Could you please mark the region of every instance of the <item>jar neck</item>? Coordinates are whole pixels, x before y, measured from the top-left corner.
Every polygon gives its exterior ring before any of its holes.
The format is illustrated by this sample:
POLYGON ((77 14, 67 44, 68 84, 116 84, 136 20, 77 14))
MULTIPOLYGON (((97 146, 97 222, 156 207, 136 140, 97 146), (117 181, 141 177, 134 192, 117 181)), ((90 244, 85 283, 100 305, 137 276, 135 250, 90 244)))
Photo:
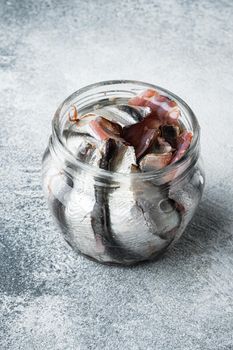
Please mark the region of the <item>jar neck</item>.
POLYGON ((199 158, 200 150, 199 141, 196 145, 191 154, 187 157, 184 156, 181 163, 168 166, 160 171, 141 173, 124 174, 120 173, 115 173, 97 168, 84 163, 78 160, 71 154, 64 149, 55 135, 52 135, 50 139, 49 146, 50 153, 58 168, 69 176, 80 178, 80 174, 97 179, 101 183, 125 183, 133 181, 137 181, 141 182, 146 181, 151 181, 158 185, 164 185, 171 182, 178 183, 187 177, 188 177, 197 162, 199 158))
POLYGON ((72 176, 78 176, 82 172, 93 177, 100 179, 100 181, 111 181, 126 182, 132 179, 142 181, 151 181, 164 184, 170 181, 178 181, 182 178, 186 177, 197 161, 199 156, 199 147, 200 129, 196 118, 194 114, 187 104, 177 96, 170 92, 157 86, 140 82, 132 81, 109 81, 91 85, 79 90, 66 99, 59 107, 55 114, 53 122, 53 132, 50 141, 49 149, 55 161, 59 163, 59 167, 68 173, 72 173, 72 176), (106 100, 110 103, 114 105, 114 99, 119 98, 129 98, 148 88, 152 88, 174 100, 179 106, 181 113, 181 121, 185 128, 193 132, 193 139, 189 148, 182 158, 173 164, 167 166, 161 170, 142 173, 125 174, 115 173, 92 166, 77 159, 74 156, 66 147, 62 140, 62 134, 66 120, 67 112, 72 105, 76 105, 79 112, 87 109, 88 107, 106 100))

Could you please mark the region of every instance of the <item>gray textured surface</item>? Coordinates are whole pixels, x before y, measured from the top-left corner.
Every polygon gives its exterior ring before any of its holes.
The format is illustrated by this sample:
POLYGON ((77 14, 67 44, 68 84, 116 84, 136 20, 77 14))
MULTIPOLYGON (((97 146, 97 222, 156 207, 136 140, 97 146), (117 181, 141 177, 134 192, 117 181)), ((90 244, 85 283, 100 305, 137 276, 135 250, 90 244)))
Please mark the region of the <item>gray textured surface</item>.
POLYGON ((222 349, 233 349, 233 238, 233 140, 232 104, 233 98, 233 25, 233 1, 226 1, 147 1, 143 0, 118 2, 108 1, 6 1, 0 0, 0 121, 0 172, 1 176, 0 219, 1 226, 0 247, 0 349, 48 350, 125 349, 222 349), (105 267, 75 255, 61 237, 52 221, 42 194, 40 182, 41 157, 51 130, 51 119, 56 108, 63 99, 78 88, 96 81, 115 78, 139 79, 164 86, 184 98, 198 115, 202 129, 202 151, 206 169, 207 183, 205 194, 199 210, 183 237, 176 246, 159 261, 132 268, 105 267))

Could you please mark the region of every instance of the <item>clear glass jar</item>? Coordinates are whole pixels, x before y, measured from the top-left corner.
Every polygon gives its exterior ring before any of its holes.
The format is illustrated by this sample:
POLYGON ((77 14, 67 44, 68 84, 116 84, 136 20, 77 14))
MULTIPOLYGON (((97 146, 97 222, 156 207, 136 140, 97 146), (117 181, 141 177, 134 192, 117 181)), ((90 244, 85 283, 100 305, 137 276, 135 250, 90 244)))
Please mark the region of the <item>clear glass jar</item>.
POLYGON ((204 174, 199 155, 200 149, 199 143, 200 135, 200 129, 195 115, 184 101, 172 93, 160 87, 145 83, 134 81, 108 81, 87 86, 74 93, 63 102, 56 112, 52 124, 52 134, 43 157, 43 187, 50 209, 66 240, 75 250, 100 262, 106 263, 132 264, 145 260, 154 259, 166 251, 181 235, 194 214, 202 195, 204 184, 204 174), (123 99, 128 99, 149 88, 154 89, 176 101, 181 111, 181 121, 187 129, 193 131, 193 139, 190 147, 184 156, 178 161, 158 171, 152 171, 144 173, 120 174, 97 168, 75 158, 73 154, 67 149, 63 141, 63 132, 67 118, 67 113, 72 105, 76 105, 79 113, 92 111, 94 105, 103 103, 110 105, 123 99))

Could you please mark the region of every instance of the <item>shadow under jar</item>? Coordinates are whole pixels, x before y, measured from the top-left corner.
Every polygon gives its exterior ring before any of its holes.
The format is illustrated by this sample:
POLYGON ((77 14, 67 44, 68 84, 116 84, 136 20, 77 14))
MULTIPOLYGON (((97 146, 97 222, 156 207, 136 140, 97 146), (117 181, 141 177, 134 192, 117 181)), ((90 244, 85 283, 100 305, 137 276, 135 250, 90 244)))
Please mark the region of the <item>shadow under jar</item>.
POLYGON ((63 102, 56 112, 52 124, 52 134, 43 157, 43 187, 50 209, 66 240, 76 252, 80 252, 102 263, 115 263, 127 265, 133 264, 141 261, 154 259, 165 252, 167 248, 179 238, 192 218, 201 198, 204 185, 204 174, 200 159, 199 148, 200 129, 196 117, 188 105, 177 96, 163 88, 142 82, 121 80, 123 81, 109 81, 90 85, 75 92, 63 102), (155 89, 161 94, 169 97, 177 103, 181 111, 180 122, 188 130, 192 131, 193 135, 192 143, 183 157, 176 162, 160 170, 141 173, 122 174, 101 169, 85 163, 85 159, 81 160, 76 158, 64 144, 64 133, 67 126, 67 114, 71 106, 75 105, 79 113, 89 113, 97 105, 103 106, 123 103, 146 89, 155 89))

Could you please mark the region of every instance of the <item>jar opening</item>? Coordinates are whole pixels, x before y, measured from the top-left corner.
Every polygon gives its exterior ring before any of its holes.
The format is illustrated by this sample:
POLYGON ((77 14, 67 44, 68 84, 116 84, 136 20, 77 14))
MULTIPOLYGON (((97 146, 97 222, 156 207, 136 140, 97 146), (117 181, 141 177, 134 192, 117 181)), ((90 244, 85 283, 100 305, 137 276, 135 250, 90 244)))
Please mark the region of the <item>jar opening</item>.
POLYGON ((68 159, 69 163, 82 169, 86 172, 101 178, 112 178, 125 181, 128 178, 136 178, 141 180, 158 179, 168 175, 179 169, 184 173, 193 166, 197 159, 197 157, 200 135, 200 128, 196 117, 190 108, 181 98, 169 91, 161 87, 143 82, 130 80, 114 80, 110 81, 105 81, 89 85, 76 91, 65 100, 58 108, 53 119, 52 126, 53 131, 52 138, 54 152, 61 161, 68 159), (189 148, 181 159, 159 170, 155 170, 146 172, 125 174, 101 169, 77 159, 66 146, 62 139, 62 134, 67 118, 67 113, 72 105, 76 105, 79 112, 86 111, 103 100, 112 105, 116 99, 133 97, 147 89, 155 89, 161 94, 170 98, 176 102, 180 108, 181 114, 180 119, 184 126, 193 133, 193 138, 189 148))

